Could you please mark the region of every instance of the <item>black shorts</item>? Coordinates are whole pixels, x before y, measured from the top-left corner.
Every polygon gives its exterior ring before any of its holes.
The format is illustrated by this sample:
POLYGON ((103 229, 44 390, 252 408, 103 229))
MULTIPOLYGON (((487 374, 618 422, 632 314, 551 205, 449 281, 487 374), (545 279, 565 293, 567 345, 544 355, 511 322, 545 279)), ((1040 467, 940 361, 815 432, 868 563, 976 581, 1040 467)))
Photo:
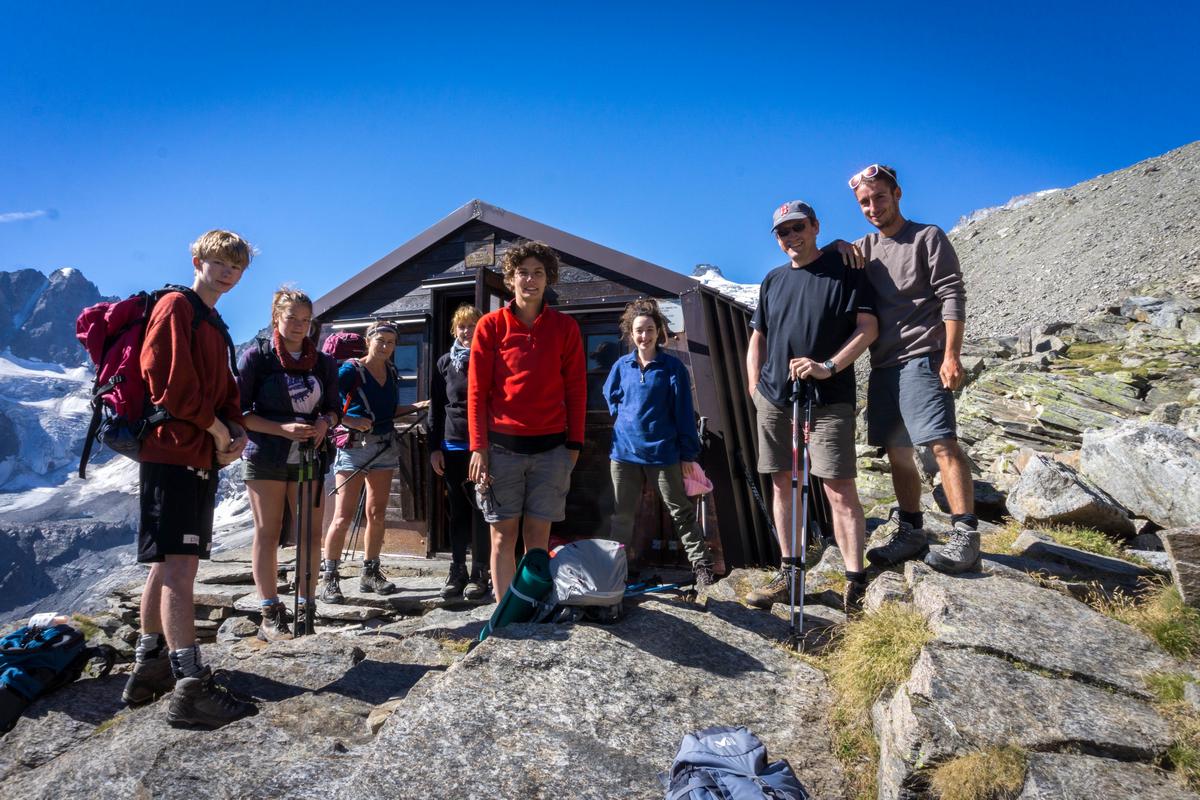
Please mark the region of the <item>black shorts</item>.
POLYGON ((190 555, 208 559, 211 549, 214 512, 218 479, 218 470, 200 470, 184 466, 142 462, 140 466, 140 520, 137 561, 141 563, 162 562, 167 555, 190 555))

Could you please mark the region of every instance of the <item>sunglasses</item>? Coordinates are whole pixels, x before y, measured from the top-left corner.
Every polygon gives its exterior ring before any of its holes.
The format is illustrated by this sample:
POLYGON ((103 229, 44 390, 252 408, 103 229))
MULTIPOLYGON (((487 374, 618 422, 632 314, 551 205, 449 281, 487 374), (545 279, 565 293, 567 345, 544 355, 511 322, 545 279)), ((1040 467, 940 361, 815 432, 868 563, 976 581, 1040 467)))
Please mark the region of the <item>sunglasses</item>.
POLYGON ((851 189, 857 189, 860 184, 866 180, 874 180, 881 172, 890 176, 893 182, 896 182, 896 177, 894 172, 886 167, 878 164, 874 164, 869 166, 857 173, 849 179, 849 185, 851 189))
POLYGON ((780 226, 775 229, 775 233, 781 240, 794 233, 802 233, 808 228, 808 222, 802 221, 794 225, 790 226, 780 226))

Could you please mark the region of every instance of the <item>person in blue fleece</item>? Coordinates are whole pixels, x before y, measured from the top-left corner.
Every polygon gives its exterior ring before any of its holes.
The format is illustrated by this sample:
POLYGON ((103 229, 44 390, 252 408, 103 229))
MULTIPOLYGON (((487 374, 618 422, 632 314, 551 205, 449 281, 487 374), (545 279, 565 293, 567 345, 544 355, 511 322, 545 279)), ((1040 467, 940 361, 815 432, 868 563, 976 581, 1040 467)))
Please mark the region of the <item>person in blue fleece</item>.
POLYGON ((713 584, 713 556, 703 537, 693 504, 685 491, 684 478, 698 474, 699 438, 696 431, 689 373, 681 360, 661 350, 669 334, 667 322, 654 299, 640 299, 628 304, 619 323, 622 335, 635 349, 614 363, 602 391, 610 413, 615 417, 610 466, 615 498, 609 538, 630 546, 633 524, 645 482, 653 482, 668 509, 696 577, 697 591, 713 584))

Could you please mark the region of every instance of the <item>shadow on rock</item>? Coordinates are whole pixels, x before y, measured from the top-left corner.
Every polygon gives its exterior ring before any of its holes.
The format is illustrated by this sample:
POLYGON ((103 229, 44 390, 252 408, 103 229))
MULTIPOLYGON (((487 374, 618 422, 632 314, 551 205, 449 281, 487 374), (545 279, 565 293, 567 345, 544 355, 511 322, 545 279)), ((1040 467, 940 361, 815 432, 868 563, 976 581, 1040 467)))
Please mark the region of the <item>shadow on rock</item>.
POLYGON ((744 673, 765 671, 766 667, 761 661, 735 646, 715 638, 688 621, 652 608, 648 603, 634 606, 622 622, 605 628, 615 636, 635 646, 647 653, 681 666, 704 670, 723 677, 736 677, 744 673), (687 642, 687 647, 680 647, 681 642, 687 642))

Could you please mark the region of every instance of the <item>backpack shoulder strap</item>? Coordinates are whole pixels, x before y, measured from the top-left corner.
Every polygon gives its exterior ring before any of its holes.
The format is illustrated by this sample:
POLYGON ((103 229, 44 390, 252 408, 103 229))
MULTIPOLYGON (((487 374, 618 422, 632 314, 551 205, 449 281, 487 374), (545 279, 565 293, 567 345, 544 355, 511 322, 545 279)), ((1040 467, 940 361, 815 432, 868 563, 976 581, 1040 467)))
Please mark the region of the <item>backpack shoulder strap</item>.
POLYGON ((359 397, 368 416, 374 423, 375 415, 371 407, 365 391, 366 373, 366 369, 358 358, 352 358, 347 360, 354 366, 357 373, 357 383, 353 391, 358 391, 359 397))
POLYGON ((178 292, 184 295, 192 306, 194 314, 192 325, 194 331, 206 320, 218 330, 225 342, 231 374, 236 375, 238 371, 236 361, 236 346, 232 340, 227 324, 213 309, 203 302, 195 291, 189 287, 176 284, 166 284, 155 297, 155 301, 164 294, 168 292, 178 292))

